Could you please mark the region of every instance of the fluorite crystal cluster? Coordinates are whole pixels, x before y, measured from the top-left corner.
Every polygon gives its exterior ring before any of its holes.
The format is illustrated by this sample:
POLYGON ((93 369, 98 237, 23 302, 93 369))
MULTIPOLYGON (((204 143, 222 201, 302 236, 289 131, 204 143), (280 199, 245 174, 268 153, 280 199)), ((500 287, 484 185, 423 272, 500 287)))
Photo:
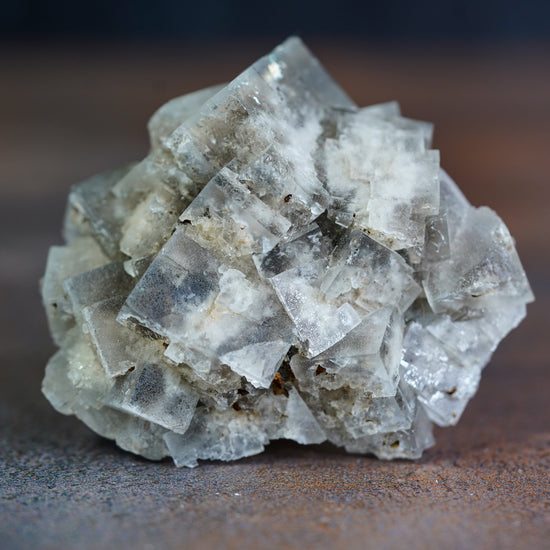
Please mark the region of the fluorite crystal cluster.
POLYGON ((150 120, 151 153, 141 163, 78 183, 70 193, 64 228, 67 245, 51 248, 42 290, 51 332, 60 349, 48 363, 42 390, 58 411, 75 415, 95 431, 128 450, 155 460, 170 455, 178 465, 195 466, 199 459, 231 460, 261 452, 270 440, 284 438, 305 444, 329 441, 352 452, 374 454, 381 458, 418 457, 432 442, 431 422, 444 426, 456 423, 478 385, 481 372, 500 340, 525 317, 525 304, 534 299, 507 228, 491 209, 472 207, 440 166, 438 152, 430 148, 432 125, 402 117, 395 102, 358 109, 298 39, 292 37, 228 84, 199 91, 167 102, 150 120))

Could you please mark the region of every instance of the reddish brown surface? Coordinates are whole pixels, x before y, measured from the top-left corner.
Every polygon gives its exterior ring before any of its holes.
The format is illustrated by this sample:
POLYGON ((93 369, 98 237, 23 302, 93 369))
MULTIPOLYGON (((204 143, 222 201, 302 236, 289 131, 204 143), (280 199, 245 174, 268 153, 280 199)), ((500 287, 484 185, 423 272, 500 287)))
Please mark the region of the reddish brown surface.
POLYGON ((146 548, 425 548, 548 548, 550 502, 548 469, 550 454, 548 340, 550 298, 548 229, 550 209, 550 50, 538 47, 510 51, 445 49, 387 51, 362 45, 318 44, 315 51, 339 81, 360 104, 399 99, 406 115, 436 122, 435 145, 441 150, 442 162, 474 204, 489 204, 504 218, 514 236, 537 297, 525 322, 502 344, 484 375, 480 390, 457 427, 436 431, 437 445, 418 462, 387 462, 343 454, 330 447, 305 448, 289 443, 275 443, 262 455, 230 464, 206 464, 195 470, 176 470, 169 462, 149 463, 125 453, 94 436, 76 420, 57 415, 38 392, 44 364, 52 350, 36 288, 48 246, 59 241, 58 230, 69 184, 146 154, 145 124, 149 114, 167 98, 231 77, 273 45, 223 45, 222 48, 83 47, 50 49, 4 47, 0 54, 0 303, 0 541, 3 548, 123 547, 146 548))

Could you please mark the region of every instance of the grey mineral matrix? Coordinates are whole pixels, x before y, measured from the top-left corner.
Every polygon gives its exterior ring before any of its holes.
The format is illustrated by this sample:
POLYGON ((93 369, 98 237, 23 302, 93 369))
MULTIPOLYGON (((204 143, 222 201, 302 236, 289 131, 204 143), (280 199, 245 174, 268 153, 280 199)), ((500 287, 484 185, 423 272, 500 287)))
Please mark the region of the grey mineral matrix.
POLYGON ((417 458, 433 443, 432 424, 455 425, 478 386, 481 372, 501 339, 524 318, 532 293, 507 228, 493 210, 473 207, 440 166, 438 151, 431 149, 432 125, 402 117, 395 101, 359 109, 297 37, 289 39, 226 85, 208 88, 168 101, 149 120, 151 151, 142 162, 78 183, 70 192, 64 225, 66 245, 51 247, 41 290, 52 335, 60 350, 48 362, 42 390, 58 412, 75 415, 92 429, 127 450, 155 460, 170 455, 178 466, 194 467, 200 459, 233 460, 261 452, 270 440, 287 438, 306 445, 328 441, 353 453, 372 453, 381 458, 417 458))

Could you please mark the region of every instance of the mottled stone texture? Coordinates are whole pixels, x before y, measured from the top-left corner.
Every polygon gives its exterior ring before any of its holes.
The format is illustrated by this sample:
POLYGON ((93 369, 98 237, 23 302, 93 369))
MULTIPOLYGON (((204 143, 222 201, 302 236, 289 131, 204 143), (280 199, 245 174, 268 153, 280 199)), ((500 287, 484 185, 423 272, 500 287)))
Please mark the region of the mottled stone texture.
POLYGON ((438 152, 430 149, 432 125, 402 117, 395 102, 359 109, 335 83, 298 39, 291 38, 229 83, 177 98, 160 108, 150 120, 151 153, 138 164, 76 184, 70 194, 64 228, 67 245, 51 249, 42 288, 52 336, 60 348, 48 364, 42 390, 60 413, 74 414, 99 433, 131 451, 155 460, 170 455, 178 465, 195 466, 199 459, 231 460, 260 452, 270 440, 284 438, 307 444, 328 440, 352 452, 373 453, 382 458, 416 458, 432 443, 431 422, 444 426, 456 423, 478 386, 481 372, 500 340, 525 317, 525 304, 534 299, 507 228, 490 208, 473 208, 440 166, 438 152))

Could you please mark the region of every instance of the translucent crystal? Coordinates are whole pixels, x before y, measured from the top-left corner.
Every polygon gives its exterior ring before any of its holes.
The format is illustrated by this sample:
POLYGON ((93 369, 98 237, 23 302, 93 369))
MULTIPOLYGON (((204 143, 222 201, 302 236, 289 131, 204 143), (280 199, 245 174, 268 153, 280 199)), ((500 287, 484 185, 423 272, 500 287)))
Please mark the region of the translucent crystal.
POLYGON ((60 348, 47 365, 42 391, 61 414, 74 414, 96 432, 115 441, 122 448, 155 460, 170 455, 179 466, 195 467, 200 459, 232 460, 261 452, 272 439, 290 439, 305 445, 328 441, 354 453, 371 453, 381 458, 417 458, 433 443, 432 422, 443 426, 456 423, 478 386, 483 369, 502 338, 522 321, 533 296, 506 225, 489 208, 473 208, 439 164, 439 153, 431 148, 432 124, 403 118, 395 101, 358 109, 299 40, 292 37, 229 83, 176 98, 160 108, 148 123, 152 151, 140 163, 78 183, 70 193, 64 224, 65 245, 51 248, 41 289, 52 336, 60 348))

